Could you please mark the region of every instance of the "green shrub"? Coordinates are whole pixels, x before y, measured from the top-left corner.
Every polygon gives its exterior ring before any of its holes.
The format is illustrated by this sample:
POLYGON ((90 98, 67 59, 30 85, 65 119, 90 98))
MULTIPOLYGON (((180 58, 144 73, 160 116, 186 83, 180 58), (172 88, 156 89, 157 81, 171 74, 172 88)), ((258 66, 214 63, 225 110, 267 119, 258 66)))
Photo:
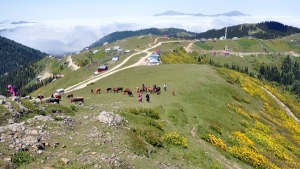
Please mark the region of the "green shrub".
POLYGON ((247 128, 251 125, 246 121, 245 120, 241 120, 240 123, 242 125, 247 128))
POLYGON ((163 127, 163 124, 161 122, 154 120, 150 119, 149 124, 149 125, 153 126, 162 131, 164 131, 162 127, 163 127))
POLYGON ((242 101, 249 104, 250 102, 250 100, 246 98, 242 98, 242 101))
POLYGON ((12 156, 12 162, 18 166, 25 165, 26 165, 34 161, 34 157, 33 157, 28 153, 30 152, 26 152, 20 151, 15 154, 17 155, 12 156))
POLYGON ((159 133, 151 130, 149 129, 133 129, 135 128, 131 129, 131 131, 142 137, 146 140, 146 142, 152 145, 157 147, 161 147, 163 146, 161 137, 159 133))
POLYGON ((32 112, 36 112, 38 110, 36 105, 35 104, 37 103, 34 103, 26 99, 21 99, 21 104, 32 112))
POLYGON ((235 95, 233 95, 232 98, 234 98, 236 101, 241 102, 242 100, 239 96, 235 95))
POLYGON ((156 110, 154 110, 150 108, 142 108, 138 109, 134 108, 130 108, 129 107, 128 112, 136 115, 141 115, 155 119, 159 119, 159 112, 156 110))
POLYGON ((128 132, 129 138, 130 138, 128 146, 129 145, 131 147, 129 147, 135 154, 140 155, 144 155, 149 157, 148 152, 147 144, 139 137, 133 132, 128 132))
POLYGON ((70 107, 72 111, 76 111, 77 110, 76 106, 72 104, 71 106, 70 104, 70 107))
POLYGON ((139 114, 139 110, 138 112, 136 108, 129 108, 128 112, 133 114, 138 115, 139 114))
POLYGON ((221 136, 222 134, 222 132, 220 128, 214 125, 210 125, 210 129, 211 129, 220 134, 221 136))
POLYGON ((60 121, 65 120, 63 118, 55 116, 53 119, 56 121, 60 121))

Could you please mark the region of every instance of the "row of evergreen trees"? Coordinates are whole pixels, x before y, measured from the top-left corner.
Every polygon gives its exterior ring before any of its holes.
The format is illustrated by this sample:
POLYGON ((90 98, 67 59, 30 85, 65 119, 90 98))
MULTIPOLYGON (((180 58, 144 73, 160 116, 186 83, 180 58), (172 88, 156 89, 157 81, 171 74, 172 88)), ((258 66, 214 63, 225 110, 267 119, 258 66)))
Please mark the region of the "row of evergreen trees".
POLYGON ((46 56, 46 54, 41 52, 38 50, 33 49, 18 43, 8 39, 0 36, 0 65, 1 63, 0 70, 0 75, 2 75, 7 72, 9 73, 15 70, 16 69, 20 68, 26 64, 28 64, 32 62, 35 62, 41 59, 46 56))
MULTIPOLYGON (((269 39, 280 38, 282 37, 292 35, 290 34, 300 33, 300 29, 295 27, 284 25, 282 23, 271 21, 266 21, 268 22, 263 22, 256 24, 246 25, 242 25, 232 26, 227 28, 227 38, 230 39, 234 37, 241 37, 252 36, 261 39, 269 39), (254 32, 258 29, 263 30, 259 32, 254 32)), ((225 28, 223 28, 218 30, 214 29, 206 31, 207 32, 199 33, 194 37, 198 39, 203 38, 218 38, 225 35, 225 28)))

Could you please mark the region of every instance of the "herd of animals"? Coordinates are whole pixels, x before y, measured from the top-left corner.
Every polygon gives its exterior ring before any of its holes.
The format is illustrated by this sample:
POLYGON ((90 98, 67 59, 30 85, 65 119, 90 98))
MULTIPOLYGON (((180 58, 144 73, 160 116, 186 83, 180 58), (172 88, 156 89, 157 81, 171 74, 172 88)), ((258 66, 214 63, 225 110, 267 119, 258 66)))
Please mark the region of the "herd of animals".
MULTIPOLYGON (((152 94, 154 93, 158 95, 160 94, 160 87, 159 87, 155 85, 152 87, 145 87, 143 83, 141 88, 137 87, 135 91, 138 93, 148 92, 152 94)), ((51 97, 44 100, 42 99, 46 98, 42 95, 40 94, 36 97, 39 98, 42 102, 42 100, 47 103, 55 103, 59 104, 60 101, 62 96, 61 94, 55 93, 56 94, 52 94, 51 97)), ((124 96, 127 92, 128 96, 129 96, 133 97, 133 93, 131 89, 129 88, 122 89, 124 88, 122 87, 117 87, 115 88, 106 88, 106 93, 113 92, 115 93, 122 92, 124 96)), ((66 95, 66 97, 70 99, 70 103, 75 103, 75 104, 79 102, 84 103, 84 98, 82 97, 74 97, 72 93, 66 95)), ((91 89, 91 94, 100 94, 101 90, 101 88, 98 88, 94 91, 95 90, 91 89)), ((172 94, 175 95, 174 91, 173 90, 172 94)))

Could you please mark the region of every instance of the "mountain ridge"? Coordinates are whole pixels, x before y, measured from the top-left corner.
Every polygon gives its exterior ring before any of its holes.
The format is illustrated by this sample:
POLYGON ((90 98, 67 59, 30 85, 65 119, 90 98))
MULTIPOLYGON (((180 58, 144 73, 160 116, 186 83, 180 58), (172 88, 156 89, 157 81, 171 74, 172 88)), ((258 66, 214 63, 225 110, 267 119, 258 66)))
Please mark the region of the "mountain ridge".
POLYGON ((215 14, 211 15, 205 15, 201 13, 191 14, 184 13, 171 10, 158 14, 152 15, 155 16, 170 16, 187 15, 192 16, 207 17, 211 17, 226 16, 230 17, 237 16, 249 16, 249 15, 242 13, 238 11, 230 11, 226 13, 215 14))

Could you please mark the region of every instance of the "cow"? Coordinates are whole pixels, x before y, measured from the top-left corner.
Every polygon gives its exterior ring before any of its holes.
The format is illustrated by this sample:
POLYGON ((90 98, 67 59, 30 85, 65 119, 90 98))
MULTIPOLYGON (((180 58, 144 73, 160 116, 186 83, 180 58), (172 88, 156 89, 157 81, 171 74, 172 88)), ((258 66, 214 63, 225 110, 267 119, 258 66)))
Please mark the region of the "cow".
POLYGON ((107 88, 106 92, 107 90, 107 94, 109 91, 112 91, 112 88, 107 88))
POLYGON ((101 90, 101 88, 97 88, 94 94, 99 94, 101 90))
POLYGON ((50 99, 46 99, 45 102, 48 103, 55 103, 55 101, 58 105, 60 101, 60 99, 56 98, 48 98, 50 99))
POLYGON ((73 94, 71 93, 72 94, 68 94, 66 97, 70 99, 71 98, 73 98, 73 94))
POLYGON ((81 102, 84 103, 84 98, 82 97, 76 97, 72 99, 71 98, 70 103, 73 103, 73 101, 76 105, 77 102, 81 102))

